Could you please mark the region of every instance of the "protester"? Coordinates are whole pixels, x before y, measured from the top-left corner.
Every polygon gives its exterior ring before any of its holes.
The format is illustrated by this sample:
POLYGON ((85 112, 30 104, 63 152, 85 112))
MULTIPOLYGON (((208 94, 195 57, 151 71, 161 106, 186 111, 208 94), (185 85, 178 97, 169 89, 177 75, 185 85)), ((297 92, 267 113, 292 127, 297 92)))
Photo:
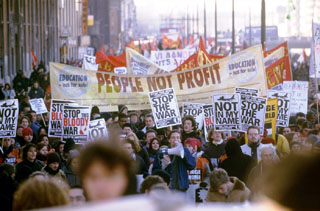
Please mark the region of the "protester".
POLYGON ((144 120, 145 126, 141 131, 145 133, 146 134, 148 130, 153 129, 151 130, 156 130, 156 128, 153 115, 151 114, 147 114, 146 116, 145 114, 144 120))
POLYGON ((16 191, 17 187, 16 181, 14 179, 14 166, 13 166, 9 164, 0 164, 0 204, 1 210, 8 211, 12 210, 13 196, 14 192, 16 191))
POLYGON ((219 157, 225 154, 225 148, 226 144, 224 140, 224 134, 221 132, 215 131, 214 128, 211 128, 208 133, 208 142, 206 146, 205 145, 204 153, 209 157, 210 161, 214 167, 217 167, 219 163, 219 157))
POLYGON ((290 152, 291 150, 290 154, 300 154, 302 151, 302 147, 300 142, 298 141, 292 141, 290 144, 290 152))
POLYGON ((23 161, 17 164, 16 166, 15 179, 20 183, 22 182, 29 177, 29 175, 33 173, 35 171, 39 171, 43 168, 44 164, 40 161, 36 159, 37 151, 37 146, 31 143, 28 143, 23 149, 23 161))
POLYGON ((47 160, 48 152, 49 151, 48 146, 43 143, 39 143, 37 144, 38 148, 37 152, 37 156, 36 158, 44 164, 47 164, 47 160))
POLYGON ((44 179, 30 178, 22 184, 19 187, 16 193, 14 194, 13 211, 28 210, 32 209, 47 208, 51 207, 67 205, 68 203, 68 195, 67 190, 63 189, 60 184, 54 180, 50 179, 44 179))
POLYGON ((61 169, 60 159, 59 155, 55 152, 51 152, 53 153, 48 154, 47 158, 47 162, 46 166, 41 169, 42 172, 46 172, 50 178, 54 178, 57 182, 62 183, 66 183, 67 181, 66 177, 64 173, 61 169))
POLYGON ((182 144, 184 144, 184 141, 188 138, 195 138, 201 141, 201 139, 198 134, 198 132, 196 126, 196 122, 193 117, 193 116, 188 115, 184 117, 182 121, 183 130, 182 133, 182 144))
POLYGON ((31 128, 27 127, 28 128, 23 128, 22 133, 22 135, 23 139, 21 143, 20 141, 20 145, 23 146, 29 143, 33 142, 33 132, 31 128))
MULTIPOLYGON (((171 155, 170 158, 170 162, 167 168, 166 168, 171 178, 170 189, 185 192, 189 187, 188 173, 187 172, 188 170, 192 170, 196 167, 196 163, 195 159, 191 154, 187 148, 182 148, 184 155, 182 159, 181 156, 175 155, 171 155)), ((168 136, 171 149, 178 147, 181 145, 181 135, 179 131, 175 130, 174 130, 170 132, 168 136)), ((157 170, 162 169, 159 156, 157 156, 154 162, 152 171, 153 173, 157 170)))
POLYGON ((85 197, 83 188, 79 185, 74 185, 70 187, 69 192, 69 204, 73 206, 78 206, 82 205, 86 203, 86 199, 85 197))
POLYGON ((149 166, 150 160, 147 150, 143 147, 142 146, 138 138, 135 133, 131 132, 132 133, 128 134, 126 138, 134 142, 135 146, 135 147, 137 151, 136 153, 141 157, 147 166, 149 166))
POLYGON ((135 143, 129 139, 125 139, 123 143, 124 147, 124 148, 133 160, 136 166, 136 174, 142 174, 147 173, 148 166, 147 165, 143 160, 137 153, 137 151, 135 143))
POLYGON ((155 158, 156 157, 161 145, 161 143, 158 138, 154 137, 156 138, 152 138, 150 142, 150 147, 148 149, 148 153, 150 161, 150 163, 154 163, 153 162, 155 158))
POLYGON ((23 116, 23 117, 19 119, 19 125, 20 125, 24 128, 30 127, 31 126, 31 122, 28 116, 23 116))
POLYGON ((250 126, 247 130, 248 144, 242 145, 241 148, 242 152, 250 156, 256 161, 260 161, 261 159, 260 149, 263 145, 262 143, 261 145, 261 140, 260 131, 258 127, 254 126, 250 126))
POLYGON ((140 189, 140 193, 149 193, 154 185, 160 184, 164 184, 166 187, 166 184, 163 179, 159 176, 155 175, 150 175, 145 178, 145 179, 141 184, 140 189))
POLYGON ((250 195, 250 191, 242 181, 235 177, 229 177, 227 173, 224 169, 218 168, 214 170, 213 170, 210 175, 210 188, 207 195, 206 200, 206 202, 244 202, 248 200, 250 195))
POLYGON ((114 199, 124 195, 136 194, 136 182, 135 171, 132 159, 130 157, 117 143, 109 143, 96 141, 96 142, 87 145, 80 154, 79 167, 79 173, 86 196, 89 201, 97 201, 114 199))
POLYGON ((70 187, 75 186, 80 186, 81 184, 80 178, 78 174, 79 160, 79 152, 76 150, 70 150, 69 153, 68 160, 66 165, 63 169, 64 172, 66 176, 67 181, 70 186, 70 187))
POLYGON ((12 89, 11 88, 10 84, 8 83, 6 83, 4 89, 3 87, 2 91, 4 95, 4 100, 10 99, 14 99, 16 95, 14 90, 12 89))
POLYGON ((44 98, 44 96, 45 94, 43 89, 39 86, 39 82, 38 81, 34 81, 32 87, 29 92, 28 95, 30 98, 31 99, 40 98, 44 98))
MULTIPOLYGON (((5 163, 13 165, 15 165, 17 161, 19 158, 19 150, 18 148, 14 148, 14 144, 15 140, 11 138, 3 138, 1 143, 2 149, 2 153, 0 149, 0 163, 5 163)), ((1 150, 1 146, 0 148, 1 150)))
POLYGON ((235 139, 233 138, 229 140, 228 141, 225 148, 227 156, 225 160, 220 163, 219 168, 223 168, 227 172, 229 176, 233 176, 236 177, 242 181, 246 183, 249 174, 251 170, 256 164, 254 160, 251 156, 244 154, 241 150, 239 142, 235 139))

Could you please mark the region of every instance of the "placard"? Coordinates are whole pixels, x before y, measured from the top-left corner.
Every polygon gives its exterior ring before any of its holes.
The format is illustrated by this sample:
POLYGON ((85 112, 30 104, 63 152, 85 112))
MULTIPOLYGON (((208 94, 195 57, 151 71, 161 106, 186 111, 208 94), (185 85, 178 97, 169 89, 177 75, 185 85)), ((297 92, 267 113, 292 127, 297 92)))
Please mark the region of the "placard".
POLYGON ((97 139, 108 138, 108 131, 106 127, 105 120, 103 119, 96 119, 98 120, 93 120, 89 122, 89 140, 92 141, 96 140, 97 139))
POLYGON ((295 114, 299 112, 303 112, 303 113, 307 114, 308 108, 308 88, 309 82, 305 81, 284 81, 283 84, 283 91, 285 91, 291 93, 290 112, 291 113, 295 114))
POLYGON ((33 111, 37 112, 35 113, 38 114, 47 113, 48 111, 43 99, 44 98, 37 98, 35 99, 30 99, 29 102, 33 111))
POLYGON ((205 105, 203 106, 204 114, 204 126, 205 136, 205 140, 208 141, 208 133, 210 129, 214 127, 214 114, 213 105, 211 104, 207 105, 205 105))
POLYGON ((0 101, 0 136, 1 138, 8 137, 16 137, 16 134, 18 122, 19 108, 19 104, 17 99, 11 99, 4 101, 0 101))
POLYGON ((196 127, 200 130, 202 130, 204 117, 203 110, 203 104, 193 103, 183 103, 182 108, 182 115, 183 117, 187 115, 189 115, 193 116, 196 122, 196 127))
POLYGON ((240 102, 239 104, 240 99, 240 95, 238 94, 217 94, 212 96, 213 100, 214 116, 214 125, 215 131, 240 131, 240 102))
POLYGON ((277 122, 276 126, 284 127, 288 127, 289 125, 290 112, 290 108, 291 94, 287 92, 270 90, 268 92, 268 98, 277 98, 278 100, 278 105, 277 122))
POLYGON ((158 128, 162 128, 175 125, 181 124, 181 120, 180 113, 174 90, 175 89, 164 89, 166 90, 161 90, 149 93, 149 98, 153 113, 157 129, 158 128))
POLYGON ((267 131, 269 136, 272 136, 273 139, 276 140, 276 127, 278 108, 278 99, 276 98, 272 98, 267 100, 267 103, 265 117, 265 128, 267 131))

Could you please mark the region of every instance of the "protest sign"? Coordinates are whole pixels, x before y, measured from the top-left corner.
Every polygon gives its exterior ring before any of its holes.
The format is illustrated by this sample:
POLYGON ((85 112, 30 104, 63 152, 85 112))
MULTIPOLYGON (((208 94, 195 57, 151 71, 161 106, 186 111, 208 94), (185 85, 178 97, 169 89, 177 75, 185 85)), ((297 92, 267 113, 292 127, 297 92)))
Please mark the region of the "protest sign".
POLYGON ((161 90, 149 93, 149 98, 153 113, 157 129, 158 128, 162 128, 175 125, 181 124, 181 120, 180 113, 174 90, 175 89, 164 89, 166 90, 161 90))
POLYGON ((283 91, 290 93, 291 93, 290 112, 291 113, 295 114, 299 112, 303 112, 303 113, 307 114, 308 108, 308 84, 310 84, 306 81, 284 81, 283 84, 283 91))
POLYGON ((96 64, 96 57, 94 56, 84 55, 82 67, 82 69, 89 70, 97 71, 98 70, 98 66, 100 65, 96 64))
POLYGON ((259 90, 257 89, 252 88, 240 87, 235 87, 235 93, 240 94, 242 97, 242 95, 249 96, 254 96, 258 97, 259 95, 259 90))
POLYGON ((200 130, 202 129, 203 125, 204 116, 203 113, 203 104, 191 103, 183 103, 182 108, 182 115, 183 117, 187 115, 189 115, 193 116, 196 122, 196 127, 200 130))
POLYGON ((47 108, 44 103, 44 100, 42 98, 38 98, 36 99, 30 99, 29 102, 33 111, 37 112, 35 113, 38 114, 46 113, 48 112, 47 108))
POLYGON ((64 105, 66 105, 77 104, 73 101, 62 100, 56 99, 51 99, 50 114, 49 118, 48 135, 50 137, 62 137, 63 135, 63 118, 64 120, 63 109, 64 105))
POLYGON ((289 126, 290 109, 291 93, 286 92, 282 91, 269 90, 268 93, 268 98, 278 98, 278 105, 277 122, 276 126, 287 127, 289 126))
POLYGON ((167 71, 170 71, 175 69, 179 66, 194 53, 197 51, 194 49, 183 49, 181 50, 173 50, 155 51, 151 51, 150 61, 151 60, 152 61, 158 65, 163 69, 167 71))
POLYGON ((130 48, 126 48, 126 58, 127 68, 128 74, 139 75, 144 75, 157 74, 165 72, 162 68, 147 58, 140 54, 136 51, 130 48))
POLYGON ((119 74, 127 74, 127 68, 125 67, 115 67, 114 69, 114 73, 119 74))
POLYGON ((214 125, 215 131, 240 131, 240 95, 238 94, 216 94, 212 96, 213 101, 214 115, 214 125))
POLYGON ((205 140, 208 141, 208 133, 210 129, 214 127, 214 116, 213 105, 211 104, 207 105, 205 105, 203 106, 204 116, 204 126, 205 136, 205 140))
POLYGON ((105 120, 103 119, 96 119, 98 120, 93 120, 89 122, 89 140, 92 141, 97 140, 95 139, 107 138, 108 136, 108 131, 106 127, 105 120))
POLYGON ((240 114, 241 120, 241 131, 246 132, 247 132, 247 129, 251 126, 256 126, 258 127, 260 131, 260 135, 263 135, 266 105, 266 101, 268 101, 264 98, 245 95, 241 95, 241 116, 240 114))
POLYGON ((19 104, 17 99, 12 99, 8 100, 2 101, 0 103, 0 136, 1 138, 8 137, 16 137, 16 134, 18 122, 19 108, 19 104))
POLYGON ((196 169, 189 171, 188 178, 190 183, 193 184, 199 184, 202 180, 202 169, 196 169))
POLYGON ((63 137, 67 138, 80 139, 87 139, 88 135, 88 130, 90 115, 90 107, 88 106, 68 105, 64 105, 63 108, 63 137))
POLYGON ((212 63, 192 69, 178 72, 172 72, 163 74, 143 75, 134 75, 130 74, 124 75, 98 71, 90 71, 84 70, 74 67, 56 63, 50 63, 50 80, 53 98, 71 100, 75 100, 78 104, 90 106, 91 104, 99 105, 100 111, 117 111, 120 104, 128 106, 129 110, 138 110, 150 108, 148 97, 149 92, 170 88, 174 89, 179 103, 186 102, 212 104, 211 97, 211 93, 234 93, 234 87, 242 86, 240 87, 256 88, 260 90, 262 96, 266 96, 266 77, 263 62, 261 44, 236 53, 229 57, 224 58, 212 63))
POLYGON ((267 100, 267 103, 265 117, 265 128, 268 132, 268 135, 272 137, 275 141, 276 139, 276 126, 278 110, 278 99, 276 98, 272 98, 267 100))

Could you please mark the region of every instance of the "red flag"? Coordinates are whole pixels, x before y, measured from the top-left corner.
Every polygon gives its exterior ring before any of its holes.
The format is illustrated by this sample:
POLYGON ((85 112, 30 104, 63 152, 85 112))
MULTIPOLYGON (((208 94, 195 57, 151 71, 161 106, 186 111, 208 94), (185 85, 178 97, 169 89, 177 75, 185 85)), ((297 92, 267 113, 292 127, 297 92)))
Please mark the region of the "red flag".
POLYGON ((32 61, 32 66, 34 70, 36 66, 37 65, 35 65, 37 61, 37 59, 32 48, 31 47, 32 61))

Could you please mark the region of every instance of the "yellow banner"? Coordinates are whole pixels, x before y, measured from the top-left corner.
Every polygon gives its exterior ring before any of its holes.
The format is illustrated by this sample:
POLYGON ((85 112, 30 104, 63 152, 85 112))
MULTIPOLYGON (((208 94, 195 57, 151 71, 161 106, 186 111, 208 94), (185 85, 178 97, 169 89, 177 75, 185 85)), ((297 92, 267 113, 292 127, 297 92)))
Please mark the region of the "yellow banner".
POLYGON ((122 104, 127 105, 130 110, 135 110, 150 109, 148 96, 148 92, 156 91, 161 89, 174 88, 180 106, 184 102, 212 104, 212 94, 217 93, 233 93, 235 87, 244 87, 260 89, 262 96, 266 96, 267 87, 261 45, 258 45, 212 63, 207 64, 203 66, 179 72, 175 72, 153 75, 122 75, 113 73, 90 71, 57 63, 50 63, 50 75, 52 94, 52 98, 73 100, 82 105, 98 105, 101 111, 117 111, 117 105, 122 104))
POLYGON ((277 120, 278 106, 278 99, 276 98, 271 98, 267 100, 267 104, 265 116, 265 129, 269 129, 272 128, 272 137, 275 141, 276 139, 276 124, 277 120))

